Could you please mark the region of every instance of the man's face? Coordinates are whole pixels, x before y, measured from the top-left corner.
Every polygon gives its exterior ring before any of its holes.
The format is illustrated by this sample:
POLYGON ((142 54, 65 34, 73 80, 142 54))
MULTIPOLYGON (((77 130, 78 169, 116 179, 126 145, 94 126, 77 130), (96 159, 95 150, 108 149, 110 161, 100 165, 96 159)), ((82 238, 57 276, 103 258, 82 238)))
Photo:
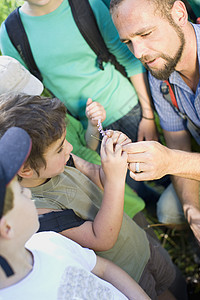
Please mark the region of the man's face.
POLYGON ((171 24, 168 19, 161 18, 160 14, 155 14, 155 6, 150 2, 146 0, 124 0, 114 11, 112 17, 115 25, 119 33, 121 41, 127 45, 132 53, 137 57, 152 74, 156 78, 161 80, 168 79, 169 75, 174 71, 181 58, 185 43, 184 35, 180 27, 171 19, 171 24))
POLYGON ((73 149, 72 145, 66 140, 66 131, 65 131, 60 139, 50 145, 47 149, 44 154, 44 158, 46 161, 46 167, 42 167, 39 171, 40 175, 40 178, 43 179, 51 178, 57 175, 62 173, 67 162, 69 160, 70 154, 73 149))

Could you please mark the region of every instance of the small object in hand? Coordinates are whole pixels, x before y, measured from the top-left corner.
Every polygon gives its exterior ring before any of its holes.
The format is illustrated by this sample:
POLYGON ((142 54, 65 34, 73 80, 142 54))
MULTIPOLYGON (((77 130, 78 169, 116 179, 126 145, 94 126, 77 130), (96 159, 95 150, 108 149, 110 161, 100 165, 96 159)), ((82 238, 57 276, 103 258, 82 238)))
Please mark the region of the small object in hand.
POLYGON ((103 129, 101 121, 101 119, 99 119, 98 122, 97 126, 98 128, 99 133, 100 132, 103 137, 107 134, 106 133, 103 129))
POLYGON ((97 140, 102 141, 102 140, 97 137, 93 135, 90 136, 94 138, 97 140))

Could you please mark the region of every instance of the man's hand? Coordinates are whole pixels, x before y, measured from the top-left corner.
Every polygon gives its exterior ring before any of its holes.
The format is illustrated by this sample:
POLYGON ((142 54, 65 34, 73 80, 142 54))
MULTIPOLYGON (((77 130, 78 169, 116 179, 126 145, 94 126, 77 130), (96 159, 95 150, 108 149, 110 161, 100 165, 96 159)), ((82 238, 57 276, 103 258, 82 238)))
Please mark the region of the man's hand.
POLYGON ((185 214, 189 224, 197 240, 199 247, 200 245, 200 210, 197 208, 193 206, 191 206, 185 209, 185 214))
POLYGON ((153 141, 145 141, 141 142, 133 143, 125 145, 121 148, 128 153, 128 160, 130 172, 130 176, 135 180, 140 181, 158 179, 169 173, 168 172, 168 162, 170 149, 164 146, 157 142, 153 141), (139 163, 139 173, 137 173, 136 167, 136 163, 139 163))

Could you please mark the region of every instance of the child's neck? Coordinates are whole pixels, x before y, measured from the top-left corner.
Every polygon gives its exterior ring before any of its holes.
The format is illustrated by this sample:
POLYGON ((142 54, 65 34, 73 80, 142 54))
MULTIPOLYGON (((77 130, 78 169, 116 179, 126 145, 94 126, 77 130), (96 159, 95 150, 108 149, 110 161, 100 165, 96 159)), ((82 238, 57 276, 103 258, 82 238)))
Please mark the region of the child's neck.
POLYGON ((14 275, 7 277, 2 269, 0 269, 0 289, 2 289, 10 286, 17 283, 18 282, 27 276, 31 271, 33 267, 34 259, 33 261, 33 256, 31 252, 24 248, 23 250, 18 252, 16 250, 12 253, 7 252, 5 255, 2 254, 8 261, 11 265, 12 268, 14 272, 14 275))
POLYGON ((63 1, 64 0, 50 0, 47 4, 43 5, 39 5, 30 3, 31 2, 25 1, 25 2, 22 6, 21 10, 25 13, 31 16, 40 16, 48 14, 52 12, 58 8, 63 1))
POLYGON ((48 181, 50 179, 38 178, 34 178, 36 179, 31 178, 30 180, 30 178, 26 179, 28 178, 23 178, 21 182, 20 183, 22 186, 27 188, 36 187, 41 185, 48 181))

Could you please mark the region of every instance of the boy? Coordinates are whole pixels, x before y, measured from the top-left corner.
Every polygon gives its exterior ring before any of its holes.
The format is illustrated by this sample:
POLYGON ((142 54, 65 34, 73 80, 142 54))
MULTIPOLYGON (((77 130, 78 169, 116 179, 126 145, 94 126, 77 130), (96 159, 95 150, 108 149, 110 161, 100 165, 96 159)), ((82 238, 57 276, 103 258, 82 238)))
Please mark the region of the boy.
MULTIPOLYGON (((88 120, 88 126, 86 130, 84 130, 82 124, 68 113, 66 118, 70 121, 67 124, 67 131, 66 138, 73 146, 73 153, 87 161, 101 165, 101 159, 98 153, 95 151, 99 142, 97 139, 91 137, 91 134, 98 138, 99 134, 97 125, 100 118, 103 123, 106 116, 105 110, 101 104, 97 102, 93 102, 90 97, 87 102, 86 113, 88 120)), ((43 84, 15 59, 8 56, 0 56, 0 94, 2 94, 10 91, 21 92, 31 95, 40 95, 43 90, 43 84)), ((144 202, 126 183, 125 187, 124 204, 124 210, 131 218, 144 208, 144 202)), ((45 221, 43 217, 41 220, 45 221)))
POLYGON ((156 299, 158 295, 168 294, 168 299, 174 299, 167 289, 174 280, 174 268, 166 251, 155 241, 151 238, 127 216, 123 214, 123 194, 127 163, 127 155, 122 152, 122 147, 118 142, 125 140, 124 134, 114 133, 112 138, 103 138, 101 152, 102 166, 91 164, 73 155, 76 168, 64 166, 69 158, 72 147, 65 139, 65 120, 66 108, 57 98, 51 99, 18 94, 10 93, 0 96, 0 129, 2 133, 14 125, 23 128, 30 134, 33 144, 31 155, 18 173, 21 178, 22 186, 31 188, 36 205, 40 213, 58 210, 73 209, 79 217, 88 220, 79 226, 62 232, 62 234, 76 241, 82 245, 93 249, 98 252, 100 256, 110 259, 130 274, 144 289, 152 299, 156 299), (104 194, 100 191, 104 185, 104 194))
POLYGON ((22 128, 12 127, 4 134, 0 141, 0 185, 1 189, 0 200, 0 299, 15 299, 39 299, 93 299, 128 299, 121 293, 123 293, 130 299, 150 299, 142 290, 126 273, 116 266, 108 261, 96 256, 92 250, 82 248, 77 244, 70 240, 52 232, 35 234, 39 226, 37 214, 33 203, 31 200, 31 194, 29 190, 20 186, 16 178, 16 174, 22 166, 30 151, 31 145, 31 140, 28 134, 22 128), (96 276, 98 276, 105 280, 102 280, 96 276), (113 283, 113 286, 107 282, 113 283), (115 288, 119 288, 120 292, 115 288))

